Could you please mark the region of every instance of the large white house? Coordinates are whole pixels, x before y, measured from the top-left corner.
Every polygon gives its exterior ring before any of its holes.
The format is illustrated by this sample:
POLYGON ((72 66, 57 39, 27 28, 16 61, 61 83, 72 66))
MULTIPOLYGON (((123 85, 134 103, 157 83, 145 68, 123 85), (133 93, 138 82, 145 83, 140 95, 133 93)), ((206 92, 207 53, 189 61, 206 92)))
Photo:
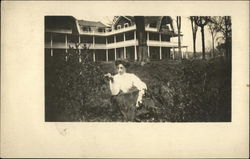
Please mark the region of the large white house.
MULTIPOLYGON (((45 16, 45 53, 46 57, 52 56, 59 57, 63 52, 67 52, 70 46, 75 46, 75 43, 88 45, 92 52, 92 56, 91 60, 96 61, 113 61, 119 58, 126 58, 130 60, 138 60, 138 38, 136 33, 136 29, 135 21, 133 16, 116 16, 111 27, 107 26, 100 22, 82 20, 78 20, 71 16, 45 16)), ((173 26, 172 19, 170 16, 145 16, 145 20, 146 42, 148 56, 152 60, 159 60, 169 58, 174 58, 174 52, 178 45, 177 43, 172 41, 171 39, 177 36, 173 26)))

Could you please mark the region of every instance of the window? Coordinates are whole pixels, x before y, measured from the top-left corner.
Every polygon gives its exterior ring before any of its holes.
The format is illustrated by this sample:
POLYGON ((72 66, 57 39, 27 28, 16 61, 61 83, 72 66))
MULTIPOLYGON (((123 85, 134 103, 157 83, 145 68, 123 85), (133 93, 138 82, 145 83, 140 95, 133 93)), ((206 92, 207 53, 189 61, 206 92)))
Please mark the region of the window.
POLYGON ((157 25, 156 22, 154 23, 150 23, 150 25, 149 26, 153 28, 156 28, 157 25))
POLYGON ((119 25, 118 24, 117 29, 121 29, 121 25, 119 25))
POLYGON ((127 24, 126 22, 124 25, 125 28, 129 26, 128 22, 127 24))
POLYGON ((98 32, 105 32, 104 29, 100 28, 99 27, 98 32))
POLYGON ((91 30, 91 28, 89 27, 82 27, 82 30, 86 32, 90 32, 91 30))

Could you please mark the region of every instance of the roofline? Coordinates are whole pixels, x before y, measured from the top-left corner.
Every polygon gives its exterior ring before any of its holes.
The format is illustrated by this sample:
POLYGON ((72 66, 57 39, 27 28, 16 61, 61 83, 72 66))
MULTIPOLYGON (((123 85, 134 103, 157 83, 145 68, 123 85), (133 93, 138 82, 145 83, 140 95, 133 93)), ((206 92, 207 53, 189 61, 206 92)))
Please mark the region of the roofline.
POLYGON ((123 17, 131 22, 132 22, 131 19, 130 19, 125 16, 119 16, 118 18, 112 26, 116 25, 116 24, 121 17, 123 17))

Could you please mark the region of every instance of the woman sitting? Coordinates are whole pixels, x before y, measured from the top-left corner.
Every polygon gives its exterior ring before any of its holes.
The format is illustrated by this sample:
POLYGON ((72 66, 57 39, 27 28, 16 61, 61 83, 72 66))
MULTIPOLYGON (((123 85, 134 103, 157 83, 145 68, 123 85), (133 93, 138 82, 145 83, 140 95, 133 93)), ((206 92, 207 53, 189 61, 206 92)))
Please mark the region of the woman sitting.
POLYGON ((122 60, 117 60, 116 59, 115 64, 117 70, 117 74, 113 76, 109 73, 107 75, 110 79, 109 83, 112 96, 112 101, 113 105, 118 106, 121 112, 124 116, 126 121, 133 121, 135 117, 135 113, 136 107, 139 107, 139 105, 142 101, 142 98, 147 88, 146 84, 140 80, 137 76, 131 73, 126 73, 126 69, 129 65, 128 61, 122 60))

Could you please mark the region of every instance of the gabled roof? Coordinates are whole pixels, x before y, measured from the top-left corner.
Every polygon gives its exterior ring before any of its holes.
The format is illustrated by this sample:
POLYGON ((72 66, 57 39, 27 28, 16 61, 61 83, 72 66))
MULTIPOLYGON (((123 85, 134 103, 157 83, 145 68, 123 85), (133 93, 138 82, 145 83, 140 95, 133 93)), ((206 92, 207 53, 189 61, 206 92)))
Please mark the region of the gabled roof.
POLYGON ((120 18, 124 18, 130 21, 131 23, 134 22, 134 17, 132 16, 116 16, 114 20, 112 25, 114 26, 115 25, 119 22, 120 18))
POLYGON ((78 20, 79 25, 82 26, 96 27, 103 28, 107 27, 107 26, 100 22, 90 21, 82 20, 78 20))
MULTIPOLYGON (((167 16, 144 16, 145 20, 144 18, 145 26, 146 26, 153 23, 156 23, 157 28, 159 28, 162 22, 162 19, 165 17, 170 25, 171 21, 170 23, 171 19, 171 17, 167 16)), ((115 25, 121 17, 125 18, 131 21, 132 22, 134 22, 134 16, 119 16, 115 21, 113 25, 115 25)))
POLYGON ((79 33, 78 26, 76 22, 76 19, 72 16, 45 16, 45 30, 49 30, 51 29, 53 30, 58 29, 62 30, 61 29, 67 30, 71 32, 73 33, 71 34, 77 34, 79 33))

